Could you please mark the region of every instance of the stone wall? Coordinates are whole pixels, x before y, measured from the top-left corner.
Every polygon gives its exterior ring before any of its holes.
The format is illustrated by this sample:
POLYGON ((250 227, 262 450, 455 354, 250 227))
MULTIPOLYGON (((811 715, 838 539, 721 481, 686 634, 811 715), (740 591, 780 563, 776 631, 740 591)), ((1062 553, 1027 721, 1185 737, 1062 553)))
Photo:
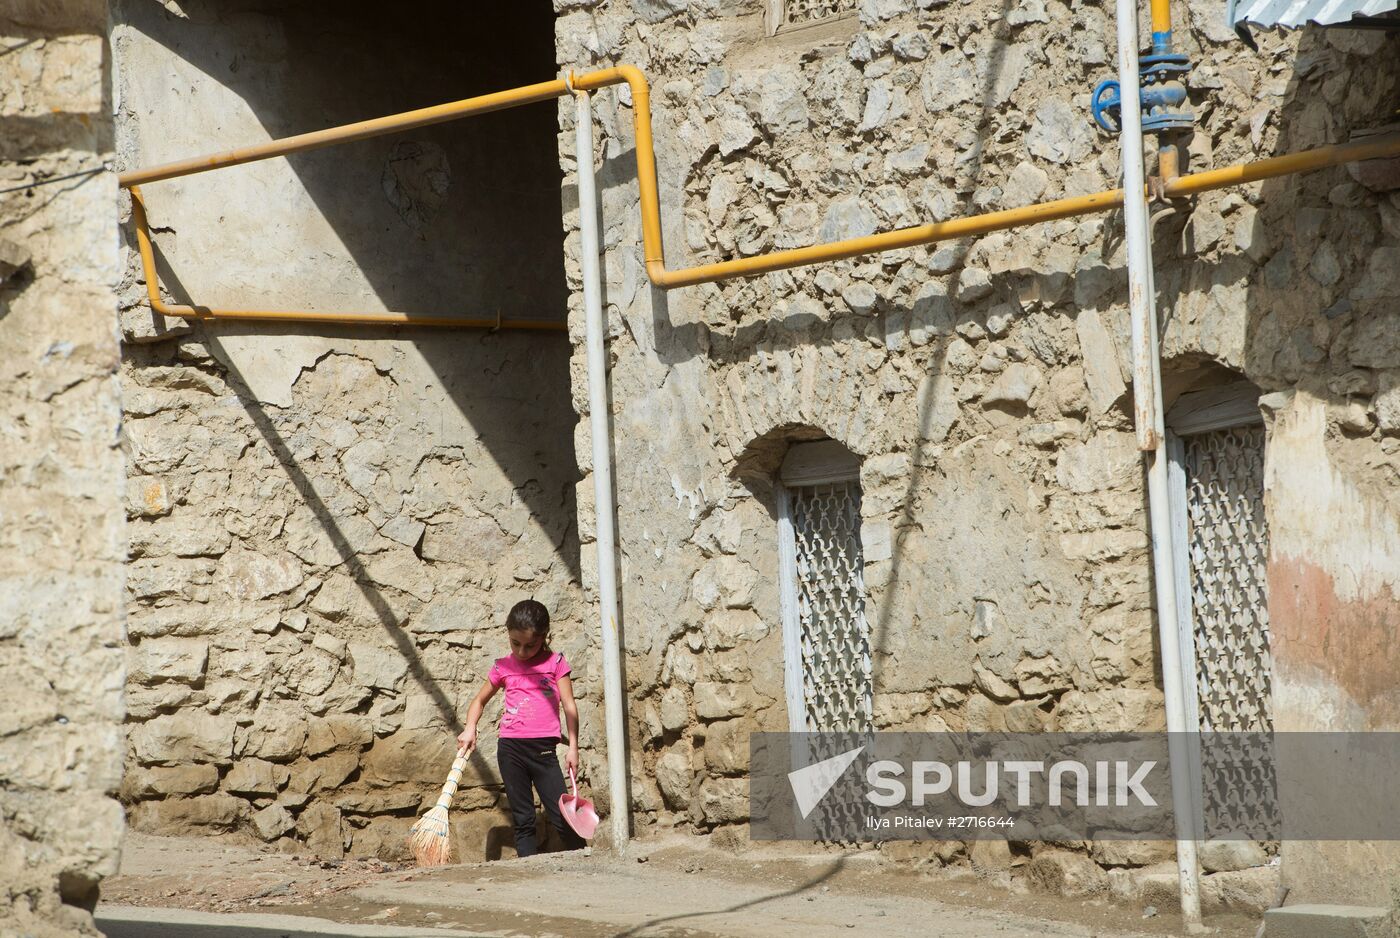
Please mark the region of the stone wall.
MULTIPOLYGON (((863 544, 879 728, 1072 730, 1161 727, 1141 464, 1132 437, 1124 252, 1118 215, 1092 216, 951 243, 662 294, 644 279, 628 94, 612 88, 596 95, 635 807, 639 825, 744 836, 747 733, 786 727, 772 476, 790 440, 830 435, 862 458, 863 544)), ((524 594, 546 599, 563 625, 559 645, 588 659, 593 514, 588 431, 570 101, 558 108, 572 352, 547 338, 158 322, 144 309, 133 263, 122 293, 132 459, 132 745, 126 795, 143 829, 236 829, 321 850, 391 853, 449 757, 451 723, 499 647, 499 614, 524 594)), ((1118 147, 1087 119, 1087 89, 1112 73, 1112 15, 1094 3, 864 0, 850 16, 768 37, 757 0, 557 0, 553 43, 515 13, 509 26, 542 54, 462 55, 448 28, 431 37, 337 8, 297 14, 248 0, 240 4, 119 5, 116 35, 123 162, 138 165, 539 80, 563 67, 638 64, 650 78, 668 262, 672 268, 1114 187, 1118 147)), ((535 132, 522 110, 454 127, 148 187, 169 295, 214 304, 558 315, 566 289, 520 261, 555 252, 553 162, 499 144, 535 132)), ((1382 503, 1397 470, 1395 267, 1400 209, 1392 168, 1372 166, 1259 184, 1153 212, 1168 397, 1244 376, 1267 393, 1312 402, 1309 443, 1382 503)), ((1254 53, 1221 24, 1218 3, 1176 4, 1178 44, 1195 60, 1190 171, 1337 141, 1391 119, 1398 95, 1395 38, 1345 32, 1262 35, 1254 53)), ((981 846, 970 859, 988 870, 1071 869, 1078 860, 1045 845, 981 846)), ((1092 854, 1116 879, 1169 857, 1164 844, 1113 844, 1092 854)), ((489 808, 463 827, 465 846, 503 818, 486 760, 463 803, 489 808)), ((601 731, 585 666, 585 767, 602 779, 601 731)), ((1271 522, 1300 511, 1276 482, 1268 497, 1271 522)), ((969 851, 951 844, 938 859, 961 863, 969 851)))
MULTIPOLYGON (((121 289, 127 429, 131 452, 129 753, 123 792, 136 830, 231 832, 322 855, 402 856, 408 825, 433 800, 450 766, 461 715, 493 659, 509 650, 501 624, 512 603, 533 595, 554 613, 557 645, 574 658, 587 721, 596 695, 580 603, 566 341, 564 334, 170 321, 151 314, 128 230, 127 275, 121 289)), ((551 111, 544 108, 462 122, 144 187, 168 297, 217 306, 406 312, 562 321, 565 298, 551 111)), ((537 79, 553 70, 549 21, 511 50, 489 46, 491 29, 469 31, 456 4, 390 23, 376 5, 244 3, 118 4, 114 10, 121 164, 140 166, 415 108, 537 79)), ((504 807, 490 743, 477 755, 457 805, 474 811, 454 825, 463 858, 511 844, 504 807)))
MULTIPOLYGON (((744 837, 746 736, 753 729, 785 729, 775 523, 769 486, 787 440, 828 435, 862 457, 863 540, 878 727, 917 729, 1149 729, 1162 727, 1141 462, 1132 437, 1124 251, 1119 214, 1089 216, 984 237, 662 293, 643 274, 629 95, 608 89, 596 95, 612 377, 635 807, 641 823, 744 837)), ((1096 3, 862 0, 855 16, 766 36, 760 2, 677 3, 654 0, 558 0, 558 60, 578 69, 627 61, 650 77, 667 263, 671 269, 1115 187, 1118 146, 1089 121, 1086 92, 1114 71, 1112 14, 1096 3)), ((1217 193, 1154 216, 1167 396, 1238 379, 1323 401, 1315 445, 1347 457, 1347 471, 1392 502, 1400 448, 1394 416, 1399 198, 1393 167, 1370 165, 1357 180, 1343 168, 1217 193)), ((1355 32, 1261 34, 1254 53, 1224 27, 1219 3, 1175 3, 1178 45, 1197 63, 1191 77, 1199 129, 1188 146, 1191 171, 1338 141, 1392 119, 1399 91, 1396 38, 1355 32)), ((1048 845, 980 846, 972 857, 983 869, 1072 868, 1076 863, 1048 845)), ((1101 867, 1140 869, 1170 857, 1170 844, 1101 843, 1093 853, 1101 867)), ((572 106, 560 108, 562 166, 573 172, 572 106)), ((583 541, 590 541, 591 480, 578 488, 583 541)), ((586 469, 591 447, 582 421, 576 451, 586 469)), ((583 374, 583 346, 576 340, 573 373, 583 374)), ((939 859, 956 862, 965 852, 952 844, 939 859)), ((1271 515, 1308 508, 1271 502, 1271 515)), ((577 232, 566 243, 576 276, 577 232)))
POLYGON ((104 76, 107 65, 105 3, 73 0, 63 3, 8 3, 0 14, 0 164, 0 204, 0 933, 8 935, 97 935, 90 914, 101 878, 115 871, 124 815, 114 796, 121 775, 123 527, 115 279, 117 270, 114 179, 102 169, 112 156, 112 126, 104 76), (80 173, 37 189, 23 186, 80 173))

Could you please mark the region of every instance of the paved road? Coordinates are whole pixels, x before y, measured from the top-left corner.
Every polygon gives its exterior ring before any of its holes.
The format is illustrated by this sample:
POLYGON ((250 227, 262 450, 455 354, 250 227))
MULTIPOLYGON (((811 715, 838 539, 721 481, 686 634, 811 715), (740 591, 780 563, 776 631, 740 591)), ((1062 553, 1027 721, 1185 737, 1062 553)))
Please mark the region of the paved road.
POLYGON ((342 924, 323 919, 286 915, 253 913, 221 914, 165 908, 104 906, 97 910, 96 919, 98 927, 108 938, 480 938, 478 933, 444 929, 342 924))

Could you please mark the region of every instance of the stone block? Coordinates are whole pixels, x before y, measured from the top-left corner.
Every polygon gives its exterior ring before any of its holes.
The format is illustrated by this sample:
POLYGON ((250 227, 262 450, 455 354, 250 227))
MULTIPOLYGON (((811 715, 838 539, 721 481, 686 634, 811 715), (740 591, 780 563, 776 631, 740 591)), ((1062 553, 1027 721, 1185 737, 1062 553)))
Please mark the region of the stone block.
POLYGON ((467 597, 438 597, 414 617, 412 628, 414 632, 435 634, 459 632, 468 633, 479 627, 489 619, 488 611, 480 601, 467 597))
POLYGON ((1060 452, 1056 467, 1056 483, 1074 494, 1085 494, 1107 490, 1128 489, 1136 484, 1141 475, 1140 455, 1136 447, 1133 435, 1128 433, 1101 432, 1084 442, 1065 446, 1060 452))
POLYGON ((969 857, 974 870, 983 875, 1009 870, 1014 862, 1008 843, 1001 839, 980 839, 971 842, 968 847, 969 857))
POLYGON ((1060 732, 1103 732, 1160 731, 1165 729, 1165 716, 1161 694, 1154 688, 1119 687, 1101 691, 1085 692, 1071 690, 1062 695, 1057 712, 1060 732))
POLYGON ((1091 842, 1090 855, 1100 864, 1106 866, 1122 866, 1143 867, 1169 860, 1175 857, 1175 842, 1151 840, 1099 839, 1091 842))
POLYGON ((1393 934, 1394 921, 1390 911, 1384 908, 1325 904, 1300 904, 1267 910, 1264 915, 1265 938, 1390 938, 1393 934))
POLYGON ((132 806, 129 815, 129 823, 134 830, 173 835, 206 832, 210 829, 227 830, 234 828, 247 811, 247 802, 226 793, 218 793, 189 798, 171 797, 158 801, 144 801, 132 806))
POLYGON ((336 749, 359 749, 369 745, 374 740, 369 720, 364 716, 349 714, 332 714, 322 718, 314 718, 309 722, 305 747, 308 755, 318 756, 336 749))
POLYGON ((128 688, 126 695, 126 711, 128 719, 134 721, 146 721, 162 713, 171 713, 182 708, 193 696, 193 690, 189 685, 168 683, 149 688, 133 686, 128 688))
POLYGON ((289 554, 270 556, 253 551, 239 550, 225 555, 222 560, 222 577, 229 594, 238 599, 262 599, 288 592, 300 585, 305 579, 299 559, 289 554))
POLYGON ((1021 695, 1014 685, 1002 678, 985 666, 978 660, 973 666, 974 684, 982 693, 994 700, 1004 702, 1016 699, 1021 695))
POLYGON ((665 732, 679 732, 689 723, 690 717, 689 703, 685 692, 680 688, 672 687, 666 689, 662 696, 659 713, 662 727, 665 732))
POLYGON ((294 828, 295 823, 291 815, 283 805, 274 803, 252 814, 250 820, 255 831, 262 840, 269 842, 273 841, 294 828))
POLYGON ((7 239, 0 239, 0 284, 11 278, 14 274, 31 265, 32 257, 31 252, 21 245, 7 239))
POLYGON ((691 798, 692 769, 690 759, 682 752, 674 749, 664 753, 658 758, 655 769, 655 778, 666 806, 674 810, 684 810, 689 807, 691 798))
POLYGON ((428 602, 432 597, 434 590, 431 577, 423 563, 412 550, 401 548, 370 555, 364 562, 365 571, 373 583, 403 591, 424 602, 428 602))
POLYGON ((943 865, 938 850, 946 842, 934 841, 896 840, 879 843, 879 850, 884 859, 890 863, 902 867, 920 867, 932 864, 936 867, 943 865))
POLYGON ((1051 397, 1060 413, 1065 416, 1079 416, 1084 414, 1089 406, 1089 402, 1083 369, 1076 366, 1072 366, 1054 371, 1049 381, 1049 386, 1051 397))
POLYGON ((1261 845, 1254 841, 1242 840, 1211 840, 1200 844, 1198 851, 1199 861, 1203 870, 1207 872, 1237 871, 1266 865, 1269 859, 1261 845))
POLYGON ((1124 380, 1116 348, 1112 337, 1104 325, 1097 311, 1091 308, 1079 309, 1076 321, 1076 326, 1080 347, 1084 379, 1088 389, 1091 411, 1094 416, 1102 414, 1114 406, 1127 390, 1124 380))
POLYGON ((307 847, 315 856, 325 859, 341 859, 345 854, 345 845, 341 812, 335 807, 323 801, 314 803, 301 813, 298 819, 297 828, 305 837, 307 847))
POLYGON ((985 406, 1002 405, 1010 408, 1023 409, 1029 406, 1042 381, 1041 371, 1034 366, 1023 362, 1016 362, 1006 367, 981 399, 985 406))
POLYGON ((1147 867, 1111 870, 1110 877, 1116 883, 1115 889, 1119 894, 1137 899, 1146 905, 1154 905, 1161 909, 1179 908, 1179 874, 1173 861, 1160 863, 1147 867))
POLYGON ((716 611, 707 616, 705 623, 705 636, 712 648, 721 649, 734 648, 742 644, 762 639, 768 632, 768 627, 760 616, 751 609, 726 609, 716 611))
POLYGON ((747 821, 749 816, 749 783, 747 778, 725 778, 717 779, 709 778, 702 782, 699 789, 699 805, 705 822, 712 826, 747 821))
POLYGON ((334 656, 318 648, 308 648, 280 663, 278 668, 279 674, 288 689, 304 699, 327 693, 333 685, 340 669, 340 661, 334 656))
POLYGON ((418 790, 402 789, 391 789, 359 792, 351 792, 338 795, 334 803, 343 813, 366 815, 389 814, 412 811, 416 812, 423 800, 423 796, 418 790))
POLYGON ((259 759, 243 759, 234 765, 224 778, 223 787, 228 791, 240 794, 261 795, 275 795, 289 782, 290 772, 286 767, 259 759))
POLYGON ((1066 559, 1087 561, 1091 563, 1101 564, 1145 551, 1149 545, 1146 532, 1134 527, 1062 534, 1059 538, 1060 547, 1066 559))
POLYGON ((878 295, 873 287, 863 281, 851 284, 841 291, 841 297, 852 312, 858 315, 867 315, 873 311, 878 300, 878 295))
POLYGON ((1051 720, 1051 713, 1048 708, 1051 699, 1047 697, 1037 700, 1020 700, 1009 703, 1005 709, 1004 716, 1008 732, 1016 733, 1036 733, 1045 731, 1051 720))
POLYGON ((973 304, 991 295, 994 289, 990 274, 984 269, 968 266, 959 273, 954 291, 954 296, 961 304, 973 304))
POLYGON ((132 729, 129 735, 129 744, 136 761, 143 765, 179 765, 193 762, 227 764, 232 756, 236 722, 231 716, 196 713, 181 713, 157 717, 132 729))
POLYGON ((126 499, 128 514, 139 517, 151 518, 168 514, 174 505, 166 480, 159 476, 139 476, 128 479, 126 499))
MULTIPOLYGON (((349 853, 356 857, 372 857, 391 862, 399 862, 411 859, 408 843, 409 830, 414 818, 386 818, 375 819, 365 826, 352 832, 349 853)), ((540 825, 537 818, 537 830, 540 825)))
POLYGON ((168 681, 190 684, 197 683, 204 675, 207 667, 209 654, 209 642, 191 638, 161 638, 145 640, 132 650, 129 659, 128 681, 138 684, 156 684, 168 681))
POLYGON ((696 683, 694 689, 694 702, 696 715, 702 720, 707 721, 719 720, 742 715, 751 711, 755 701, 755 695, 751 686, 738 684, 728 684, 704 681, 696 683))
MULTIPOLYGON (((441 785, 446 769, 452 763, 456 747, 452 734, 445 731, 428 729, 402 731, 376 741, 362 757, 360 763, 362 777, 371 785, 385 787, 415 783, 441 785)), ((481 758, 473 758, 469 763, 466 778, 469 782, 483 780, 477 772, 481 758)))
POLYGON ((1026 869, 1027 880, 1033 887, 1045 892, 1070 897, 1077 897, 1107 893, 1109 889, 1108 876, 1100 866, 1083 853, 1055 849, 1039 851, 1032 859, 1026 869))
POLYGON ((1202 901, 1207 907, 1227 909, 1260 915, 1275 904, 1281 877, 1279 866, 1266 865, 1237 870, 1212 873, 1202 876, 1202 901))
POLYGON ((1400 369, 1389 369, 1378 372, 1377 379, 1378 389, 1373 402, 1376 422, 1382 432, 1389 434, 1400 434, 1400 369))
POLYGON ((247 754, 274 762, 288 762, 300 755, 307 738, 307 722, 299 711, 287 706, 267 705, 258 711, 248 735, 247 754))
POLYGON ((732 775, 747 772, 749 767, 749 728, 747 722, 742 720, 729 720, 712 723, 706 728, 704 750, 706 765, 710 772, 720 775, 732 775))
POLYGON ((1204 254, 1213 249, 1224 237, 1225 223, 1214 200, 1203 199, 1190 216, 1182 231, 1179 246, 1180 253, 1186 257, 1204 254))
POLYGON ((660 740, 663 734, 659 709, 655 701, 647 700, 643 706, 639 726, 642 731, 641 740, 644 745, 650 745, 660 740))
POLYGON ((349 642, 349 652, 353 661, 355 682, 363 686, 398 691, 408 674, 408 663, 403 654, 397 648, 358 642, 349 642))
POLYGON ((211 764, 195 764, 169 767, 142 767, 129 769, 123 776, 122 789, 123 798, 128 801, 165 797, 169 795, 190 795, 211 793, 217 789, 219 780, 218 770, 211 764))
POLYGON ((1067 690, 1073 686, 1065 668, 1053 654, 1044 656, 1024 658, 1015 665, 1016 682, 1023 696, 1036 697, 1067 690))
POLYGON ((326 756, 306 762, 296 762, 290 765, 291 777, 287 784, 299 791, 322 791, 335 790, 360 767, 360 757, 357 752, 334 752, 326 756))

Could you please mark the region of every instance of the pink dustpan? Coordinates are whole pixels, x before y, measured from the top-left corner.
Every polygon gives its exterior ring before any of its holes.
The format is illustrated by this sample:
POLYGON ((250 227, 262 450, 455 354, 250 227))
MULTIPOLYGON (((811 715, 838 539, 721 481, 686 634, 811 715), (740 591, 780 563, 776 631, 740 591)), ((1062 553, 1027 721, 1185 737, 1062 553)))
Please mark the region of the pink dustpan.
POLYGON ((592 802, 578 795, 575 773, 571 768, 570 779, 573 794, 565 793, 560 796, 559 807, 566 822, 584 839, 592 839, 600 820, 592 802))

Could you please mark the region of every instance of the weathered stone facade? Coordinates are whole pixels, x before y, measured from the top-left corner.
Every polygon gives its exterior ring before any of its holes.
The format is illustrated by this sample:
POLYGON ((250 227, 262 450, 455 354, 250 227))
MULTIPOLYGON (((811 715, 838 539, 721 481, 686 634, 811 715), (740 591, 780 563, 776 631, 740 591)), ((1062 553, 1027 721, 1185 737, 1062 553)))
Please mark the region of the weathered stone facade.
MULTIPOLYGON (((590 641, 581 628, 566 338, 562 334, 231 323, 191 324, 152 315, 131 239, 121 297, 130 475, 129 763, 122 793, 137 831, 239 832, 275 844, 308 846, 320 855, 404 856, 407 829, 446 778, 465 705, 508 643, 500 625, 513 602, 533 595, 551 608, 556 646, 579 659, 590 641)), ((472 126, 461 124, 145 187, 165 288, 176 301, 291 309, 390 309, 429 314, 564 320, 552 114, 539 109, 472 126), (492 232, 508 218, 522 231, 492 232)), ((128 167, 375 116, 528 80, 552 67, 548 32, 536 40, 534 61, 517 49, 466 55, 458 33, 387 27, 374 6, 249 4, 115 5, 119 152, 128 167)), ((496 784, 493 740, 476 756, 458 807, 489 808, 456 825, 461 857, 476 857, 511 837, 486 834, 509 823, 496 784)), ((581 669, 580 693, 591 701, 596 681, 581 669)))
POLYGON ((116 185, 104 166, 112 157, 112 124, 104 77, 107 60, 105 3, 74 0, 63 3, 9 3, 0 14, 0 212, 0 935, 97 935, 90 914, 101 878, 114 871, 124 815, 114 796, 121 778, 122 750, 124 525, 121 507, 123 465, 114 283, 117 269, 116 185))
MULTIPOLYGON (((514 254, 478 230, 505 221, 513 238, 556 246, 545 201, 504 197, 482 210, 457 184, 479 150, 450 135, 382 139, 367 160, 313 155, 162 184, 148 193, 172 297, 221 304, 439 309, 446 294, 486 309, 521 297, 544 317, 568 307, 573 356, 547 338, 155 322, 143 307, 134 265, 122 291, 132 460, 132 763, 125 794, 140 828, 231 828, 328 852, 390 853, 446 765, 454 716, 499 648, 499 612, 529 593, 550 603, 583 686, 585 767, 605 778, 588 604, 596 580, 571 101, 558 108, 569 293, 517 273, 514 254)), ((637 825, 744 836, 748 732, 786 727, 773 481, 788 442, 829 435, 861 457, 862 533, 877 727, 911 729, 1149 729, 1163 726, 1141 464, 1132 431, 1124 250, 1118 216, 1100 215, 664 294, 645 280, 628 94, 621 87, 596 94, 633 782, 637 825)), ((1088 121, 1087 89, 1114 71, 1112 15, 1094 3, 864 0, 855 15, 768 36, 757 0, 557 0, 553 55, 563 69, 634 63, 649 75, 668 261, 673 268, 1115 187, 1118 144, 1088 121)), ((1386 531, 1397 522, 1400 204, 1391 166, 1262 182, 1153 212, 1167 398, 1246 377, 1291 430, 1272 445, 1267 501, 1277 569, 1320 554, 1320 592, 1360 549, 1374 575, 1333 617, 1394 630, 1375 604, 1398 587, 1384 537, 1363 547, 1304 522, 1319 459, 1346 478, 1337 498, 1386 531), (1311 453, 1306 473, 1283 455, 1311 453)), ((440 46, 419 35, 405 95, 390 94, 367 66, 351 91, 319 85, 341 60, 313 49, 307 24, 249 3, 237 9, 118 7, 123 162, 133 166, 544 79, 540 61, 473 59, 480 70, 454 85, 431 74, 440 46), (191 100, 170 125, 171 91, 191 100)), ((1357 33, 1262 35, 1254 53, 1223 26, 1218 3, 1176 3, 1177 43, 1195 61, 1189 172, 1338 141, 1390 119, 1400 92, 1395 37, 1357 33)), ((924 853, 1064 889, 1150 885, 1171 845, 1110 843, 1091 851, 985 843, 924 853)), ((1285 634, 1277 676, 1285 721, 1293 685, 1345 691, 1376 729, 1392 719, 1380 678, 1395 646, 1370 641, 1372 671, 1289 657, 1285 634)), ((350 50, 381 41, 345 17, 321 17, 350 50)), ((460 803, 500 810, 484 762, 460 803)), ((482 810, 459 829, 474 851, 497 814, 482 810)), ((551 176, 553 166, 520 161, 513 184, 551 176)))
MULTIPOLYGON (((828 435, 862 457, 862 518, 877 727, 917 729, 1147 729, 1163 727, 1141 463, 1132 432, 1124 251, 1118 215, 1089 216, 946 244, 663 293, 646 284, 640 238, 629 96, 598 93, 614 410, 635 797, 641 823, 743 835, 745 737, 751 729, 785 729, 776 526, 769 489, 786 441, 828 435)), ((864 0, 856 17, 765 36, 762 3, 565 2, 557 3, 560 64, 580 70, 624 61, 649 75, 668 265, 671 269, 1115 187, 1118 145, 1088 120, 1087 89, 1114 70, 1112 13, 1092 3, 945 4, 926 0, 864 0)), ((1394 164, 1368 164, 1355 179, 1343 168, 1213 194, 1153 216, 1167 405, 1181 393, 1245 378, 1309 413, 1305 445, 1344 477, 1336 496, 1383 530, 1393 529, 1400 442, 1390 400, 1400 353, 1400 290, 1395 280, 1400 203, 1394 164)), ((1337 142, 1391 120, 1400 91, 1397 38, 1348 31, 1260 35, 1256 54, 1226 29, 1218 3, 1174 3, 1178 49, 1193 56, 1192 103, 1199 117, 1186 172, 1337 142)), ((1050 846, 979 844, 970 861, 984 870, 1027 864, 1034 882, 1084 881, 1079 861, 1050 846)), ((1393 666, 1392 619, 1365 602, 1370 668, 1333 661, 1379 716, 1393 666)), ((1354 556, 1373 572, 1365 597, 1394 596, 1399 584, 1383 538, 1363 545, 1308 523, 1311 547, 1341 567, 1354 556)), ((1146 888, 1171 844, 1103 844, 1091 854, 1118 888, 1146 888)), ((1316 513, 1302 496, 1312 476, 1288 482, 1293 441, 1270 455, 1269 521, 1292 531, 1316 513)), ((573 171, 572 106, 560 108, 562 165, 573 171)), ((584 413, 582 344, 575 344, 575 405, 584 413)), ((1368 902, 1387 887, 1372 877, 1349 894, 1368 902)), ((586 544, 592 482, 578 488, 586 544)), ((1276 564, 1298 548, 1287 536, 1274 546, 1276 564)), ((1284 701, 1292 678, 1285 660, 1276 675, 1284 701)), ((956 844, 935 851, 945 863, 966 857, 956 844)), ((577 276, 578 241, 570 234, 570 276, 577 276)), ((1243 888, 1220 879, 1207 898, 1243 888)), ((1344 611, 1335 629, 1366 624, 1344 611)), ((577 455, 588 465, 586 422, 577 455)))

